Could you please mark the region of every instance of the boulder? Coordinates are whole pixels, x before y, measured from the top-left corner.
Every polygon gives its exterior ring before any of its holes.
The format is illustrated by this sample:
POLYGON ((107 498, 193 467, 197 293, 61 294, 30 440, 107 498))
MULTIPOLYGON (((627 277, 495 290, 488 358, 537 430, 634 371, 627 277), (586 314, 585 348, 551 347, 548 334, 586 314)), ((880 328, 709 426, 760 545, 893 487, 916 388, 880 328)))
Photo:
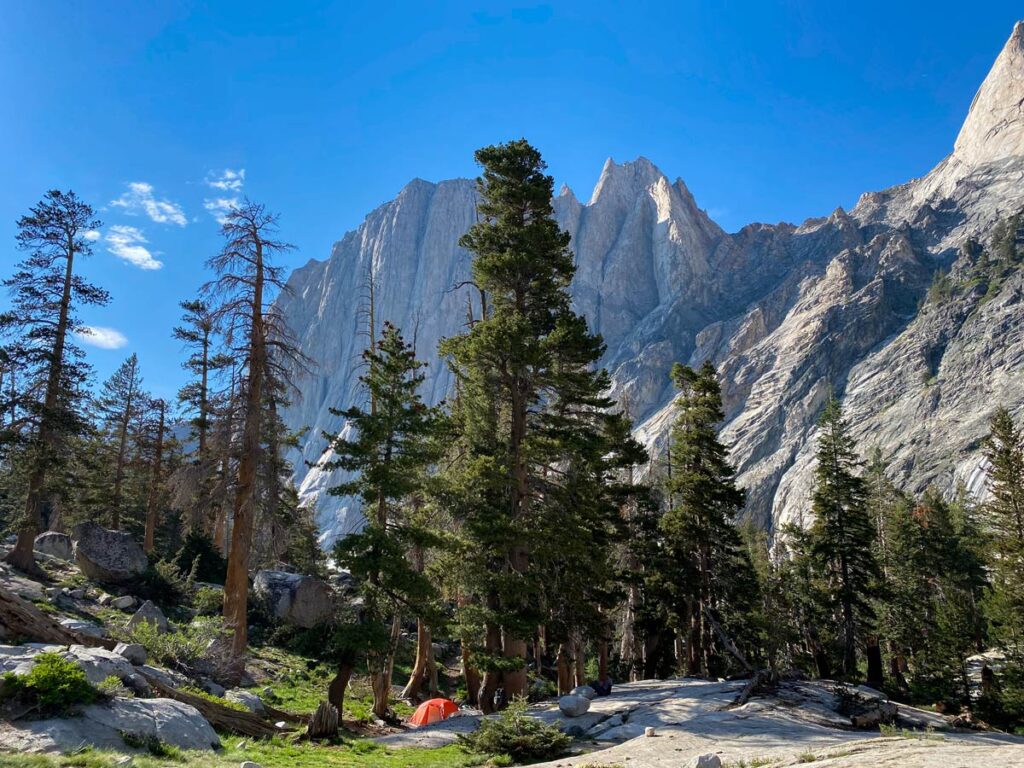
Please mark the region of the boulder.
POLYGON ((93 648, 80 645, 62 646, 41 646, 37 644, 29 644, 21 646, 4 647, 4 651, 0 656, 0 673, 11 672, 18 674, 28 674, 35 665, 35 657, 41 653, 57 653, 65 658, 78 664, 83 670, 90 683, 98 684, 110 676, 123 680, 135 672, 130 664, 122 655, 100 648, 93 648))
POLYGON ((168 632, 170 628, 167 619, 159 608, 148 599, 136 612, 129 621, 128 625, 131 630, 143 622, 148 622, 156 625, 157 631, 160 633, 168 632))
POLYGON ((127 533, 109 530, 93 522, 84 522, 75 526, 71 536, 75 561, 81 570, 87 577, 96 581, 110 583, 130 583, 146 570, 148 563, 147 557, 137 542, 127 533))
POLYGON ((210 695, 220 698, 225 697, 226 689, 218 683, 209 678, 205 678, 200 681, 200 688, 210 695))
POLYGON ((558 698, 558 706, 561 713, 568 717, 578 717, 587 713, 591 704, 591 700, 582 695, 570 694, 558 698))
POLYGON ((693 758, 685 764, 687 768, 721 768, 722 762, 719 756, 713 753, 706 753, 693 758))
POLYGON ((898 708, 896 704, 890 701, 882 700, 876 700, 864 706, 856 713, 850 716, 851 724, 857 729, 873 729, 884 723, 890 724, 895 721, 898 713, 898 708))
POLYGON ((86 746, 125 752, 126 746, 123 734, 133 741, 156 740, 182 749, 209 750, 221 746, 216 732, 194 707, 169 699, 145 699, 115 698, 108 703, 84 707, 80 716, 71 718, 14 721, 0 725, 0 749, 13 752, 40 753, 75 752, 86 746))
POLYGON ((61 560, 70 562, 73 558, 73 550, 71 537, 66 534, 53 531, 48 531, 38 535, 35 539, 34 548, 36 552, 52 556, 61 560))
POLYGON ((134 607, 137 601, 132 595, 126 595, 110 599, 108 604, 112 607, 121 610, 128 610, 134 607))
POLYGON ((104 637, 104 630, 98 625, 89 621, 70 618, 60 618, 59 623, 67 629, 76 632, 96 637, 104 637))
POLYGON ((335 593, 327 583, 315 577, 270 570, 261 570, 255 575, 253 592, 256 598, 265 602, 273 616, 283 622, 305 628, 311 628, 322 622, 332 615, 335 609, 335 593))
POLYGON ((573 689, 570 693, 573 695, 583 696, 589 700, 593 700, 597 696, 595 689, 588 685, 581 685, 573 689))
POLYGON ((146 664, 144 664, 139 667, 140 672, 151 678, 155 679, 161 684, 169 688, 177 688, 189 682, 187 678, 176 672, 146 664))
POLYGON ((262 716, 265 712, 265 708, 261 699, 256 695, 248 691, 237 689, 228 690, 225 697, 228 701, 232 701, 245 707, 249 710, 262 716))
POLYGON ((121 655, 133 665, 144 665, 147 660, 147 653, 146 649, 143 645, 136 643, 125 643, 121 642, 116 645, 113 652, 121 655))

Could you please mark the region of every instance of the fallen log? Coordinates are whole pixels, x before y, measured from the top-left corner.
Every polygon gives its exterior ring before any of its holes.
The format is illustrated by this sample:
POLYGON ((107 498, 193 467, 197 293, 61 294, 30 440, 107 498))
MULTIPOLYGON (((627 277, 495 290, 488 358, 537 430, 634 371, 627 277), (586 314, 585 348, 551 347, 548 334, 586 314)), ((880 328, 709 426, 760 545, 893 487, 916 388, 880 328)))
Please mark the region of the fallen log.
POLYGON ((152 676, 138 670, 136 671, 149 683, 152 688, 163 696, 193 706, 213 726, 236 734, 259 738, 264 738, 282 734, 282 730, 250 711, 231 708, 201 696, 167 686, 152 676))
POLYGON ((0 589, 0 625, 5 626, 11 635, 26 638, 36 642, 44 642, 65 645, 77 644, 92 647, 101 647, 111 651, 117 645, 116 641, 106 638, 92 636, 65 627, 27 600, 5 589, 0 589))
POLYGON ((310 719, 309 715, 294 713, 272 707, 264 702, 264 710, 268 719, 275 722, 282 721, 299 725, 306 725, 310 719))

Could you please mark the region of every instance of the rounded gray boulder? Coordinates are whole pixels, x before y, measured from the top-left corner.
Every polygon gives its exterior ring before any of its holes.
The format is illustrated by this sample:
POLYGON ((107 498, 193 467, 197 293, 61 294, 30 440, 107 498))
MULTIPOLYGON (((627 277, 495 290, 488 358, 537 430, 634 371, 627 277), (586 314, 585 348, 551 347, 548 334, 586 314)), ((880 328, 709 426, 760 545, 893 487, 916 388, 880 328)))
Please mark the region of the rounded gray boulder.
POLYGON ((311 628, 329 618, 335 610, 335 593, 328 583, 315 577, 279 571, 261 570, 255 575, 253 591, 256 598, 265 602, 273 616, 283 622, 305 628, 311 628))
POLYGON ((107 529, 93 522, 84 522, 75 526, 71 535, 75 562, 87 577, 96 581, 108 583, 129 583, 145 571, 148 565, 147 557, 137 542, 127 533, 107 529))
POLYGON ((71 537, 66 534, 53 531, 47 531, 40 534, 35 538, 34 545, 34 550, 39 553, 45 554, 69 562, 73 559, 73 550, 71 537))
POLYGON ((578 717, 588 712, 591 704, 591 700, 584 696, 575 694, 569 694, 558 698, 558 707, 562 714, 568 717, 578 717))

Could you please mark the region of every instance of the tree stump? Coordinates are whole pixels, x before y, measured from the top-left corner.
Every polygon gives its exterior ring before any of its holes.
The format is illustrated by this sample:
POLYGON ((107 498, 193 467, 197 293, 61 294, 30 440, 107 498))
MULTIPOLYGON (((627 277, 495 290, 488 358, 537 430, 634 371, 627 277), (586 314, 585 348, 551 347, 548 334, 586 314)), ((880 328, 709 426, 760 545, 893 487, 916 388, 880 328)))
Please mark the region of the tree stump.
POLYGON ((339 713, 335 706, 326 701, 321 701, 309 722, 307 727, 306 738, 313 739, 332 738, 337 737, 339 726, 339 713))

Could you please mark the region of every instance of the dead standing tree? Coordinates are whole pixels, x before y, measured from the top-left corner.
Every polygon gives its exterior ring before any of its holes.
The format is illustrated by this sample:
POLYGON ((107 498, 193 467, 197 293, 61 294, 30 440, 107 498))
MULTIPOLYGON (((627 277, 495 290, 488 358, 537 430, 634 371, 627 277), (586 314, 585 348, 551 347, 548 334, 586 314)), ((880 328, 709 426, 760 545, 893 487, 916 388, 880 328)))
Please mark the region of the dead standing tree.
POLYGON ((232 507, 232 528, 224 600, 224 621, 231 634, 231 653, 238 660, 244 655, 247 645, 248 572, 257 490, 258 470, 261 465, 263 409, 268 392, 286 389, 297 368, 305 367, 304 359, 294 343, 282 317, 272 302, 285 288, 282 268, 273 263, 275 256, 293 249, 291 245, 277 239, 278 217, 266 211, 264 205, 247 200, 229 213, 222 224, 223 249, 207 263, 218 277, 202 289, 215 325, 222 330, 226 354, 234 359, 239 367, 237 476, 232 507))

